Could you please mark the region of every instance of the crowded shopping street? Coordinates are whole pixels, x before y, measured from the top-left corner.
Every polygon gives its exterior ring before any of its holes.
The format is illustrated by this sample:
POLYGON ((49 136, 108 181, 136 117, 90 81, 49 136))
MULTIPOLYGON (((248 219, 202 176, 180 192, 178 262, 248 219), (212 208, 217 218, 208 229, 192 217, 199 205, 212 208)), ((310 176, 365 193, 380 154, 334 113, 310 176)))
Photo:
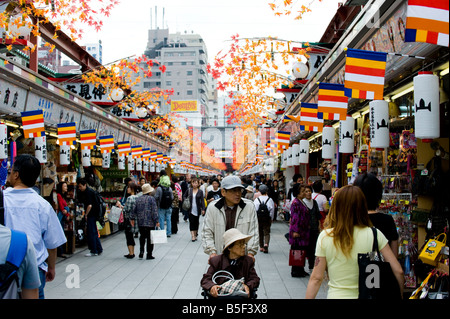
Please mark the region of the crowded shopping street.
POLYGON ((248 0, 244 1, 176 0, 0 0, 0 299, 45 299, 55 302, 77 302, 63 311, 99 300, 113 304, 120 299, 142 305, 150 299, 166 318, 197 316, 260 315, 270 318, 287 313, 302 315, 304 307, 324 316, 338 309, 364 305, 369 302, 381 303, 379 309, 415 310, 425 299, 430 309, 448 299, 449 289, 450 149, 449 0, 248 0))

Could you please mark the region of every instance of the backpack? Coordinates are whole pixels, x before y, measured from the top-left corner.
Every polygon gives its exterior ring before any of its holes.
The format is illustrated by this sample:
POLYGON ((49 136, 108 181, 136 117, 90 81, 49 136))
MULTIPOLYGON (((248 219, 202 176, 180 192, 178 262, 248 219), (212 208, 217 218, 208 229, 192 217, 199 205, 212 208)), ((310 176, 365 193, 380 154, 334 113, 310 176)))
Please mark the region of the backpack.
POLYGON ((0 265, 0 299, 21 299, 21 290, 19 286, 19 280, 17 272, 25 257, 27 250, 27 237, 25 233, 13 230, 11 230, 11 241, 7 256, 5 263, 0 265))
POLYGON ((107 208, 107 204, 104 200, 100 193, 96 191, 94 191, 95 195, 96 203, 98 205, 98 209, 97 220, 100 224, 103 227, 105 224, 105 217, 107 208))
POLYGON ((265 203, 262 203, 258 197, 258 202, 260 203, 257 212, 257 217, 260 218, 270 218, 270 212, 268 207, 267 204, 270 199, 270 198, 267 199, 265 203))
POLYGON ((171 190, 169 187, 161 186, 162 191, 162 195, 160 201, 160 208, 162 209, 166 209, 170 208, 172 204, 171 195, 171 190))

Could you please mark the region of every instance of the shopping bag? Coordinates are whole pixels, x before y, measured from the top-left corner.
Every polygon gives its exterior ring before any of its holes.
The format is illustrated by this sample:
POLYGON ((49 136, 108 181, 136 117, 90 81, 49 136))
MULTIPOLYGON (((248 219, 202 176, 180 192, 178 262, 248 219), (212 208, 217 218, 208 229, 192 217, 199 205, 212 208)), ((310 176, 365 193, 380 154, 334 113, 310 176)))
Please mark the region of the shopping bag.
POLYGON ((282 210, 285 212, 290 213, 291 201, 288 199, 286 199, 283 204, 282 206, 282 210))
POLYGON ((305 265, 306 251, 304 250, 295 250, 291 249, 289 253, 289 266, 297 266, 304 267, 305 265))
POLYGON ((122 209, 116 206, 112 206, 108 217, 109 221, 115 224, 118 224, 122 211, 122 209))
POLYGON ((167 243, 167 239, 166 230, 162 230, 158 229, 159 230, 152 230, 150 231, 151 241, 152 244, 162 244, 167 243))
POLYGON ((428 240, 422 251, 419 256, 420 260, 425 263, 436 267, 440 259, 440 253, 442 248, 445 247, 446 243, 446 233, 442 233, 433 239, 428 240), (441 236, 444 238, 441 242, 440 240, 441 236))

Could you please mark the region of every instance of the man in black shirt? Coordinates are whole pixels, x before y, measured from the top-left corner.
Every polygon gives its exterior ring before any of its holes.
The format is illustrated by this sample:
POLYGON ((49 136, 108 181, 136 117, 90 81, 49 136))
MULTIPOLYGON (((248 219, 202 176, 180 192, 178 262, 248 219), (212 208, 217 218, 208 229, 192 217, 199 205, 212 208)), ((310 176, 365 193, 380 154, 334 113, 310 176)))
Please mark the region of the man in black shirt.
POLYGON ((77 180, 77 187, 80 193, 79 200, 84 204, 86 221, 87 221, 87 227, 86 232, 88 243, 88 247, 91 252, 85 255, 87 257, 97 256, 101 254, 103 250, 100 240, 98 236, 98 231, 96 223, 97 222, 97 218, 100 213, 100 207, 97 201, 95 192, 87 186, 87 183, 85 179, 81 178, 82 179, 77 180))

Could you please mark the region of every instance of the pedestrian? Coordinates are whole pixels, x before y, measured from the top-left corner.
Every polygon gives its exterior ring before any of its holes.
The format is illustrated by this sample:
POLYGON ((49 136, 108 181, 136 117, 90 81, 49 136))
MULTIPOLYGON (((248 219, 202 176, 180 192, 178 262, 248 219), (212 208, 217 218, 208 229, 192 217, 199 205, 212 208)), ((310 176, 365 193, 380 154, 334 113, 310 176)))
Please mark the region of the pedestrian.
MULTIPOLYGON (((310 214, 309 214, 307 205, 301 200, 304 198, 304 192, 305 186, 297 182, 293 187, 292 192, 294 199, 292 202, 290 209, 290 215, 289 242, 291 250, 302 250, 307 251, 309 240, 310 214)), ((291 277, 303 277, 310 275, 305 271, 303 266, 292 266, 291 271, 291 277)))
MULTIPOLYGON (((66 223, 70 220, 71 216, 70 214, 70 210, 67 203, 68 199, 68 187, 67 182, 63 181, 58 183, 56 192, 57 194, 57 216, 60 222, 63 232, 66 227, 66 223)), ((65 249, 65 244, 64 244, 57 248, 57 257, 68 258, 64 255, 65 249)))
POLYGON ((292 185, 288 192, 286 199, 290 200, 292 202, 295 197, 292 192, 293 192, 293 188, 295 184, 303 184, 303 176, 300 174, 294 174, 292 181, 292 185))
POLYGON ((145 184, 147 183, 146 180, 146 178, 142 176, 141 178, 140 176, 139 183, 139 187, 141 187, 145 184))
POLYGON ((257 253, 259 245, 258 222, 253 201, 248 200, 241 197, 243 187, 240 178, 232 175, 228 175, 222 181, 221 186, 222 198, 217 201, 213 204, 208 206, 203 223, 202 234, 202 244, 204 252, 210 256, 210 258, 221 253, 224 246, 223 235, 225 231, 231 228, 236 228, 243 233, 252 236, 247 245, 247 254, 253 258, 257 253))
MULTIPOLYGON (((189 189, 189 185, 188 184, 185 180, 185 178, 184 176, 180 176, 180 182, 179 182, 182 192, 182 198, 184 199, 187 195, 189 189)), ((186 223, 188 219, 188 211, 185 211, 181 206, 181 212, 183 215, 183 219, 186 223)))
POLYGON ((55 211, 49 203, 35 192, 32 188, 40 174, 41 170, 41 166, 38 160, 33 156, 25 154, 16 157, 12 166, 8 173, 7 181, 10 187, 3 191, 4 201, 4 225, 10 229, 24 232, 32 242, 35 250, 40 279, 41 284, 39 288, 39 299, 45 299, 44 289, 46 281, 51 282, 55 277, 55 267, 57 255, 57 247, 63 245, 67 240, 61 227, 55 211))
POLYGON ((303 201, 306 205, 308 209, 308 212, 310 216, 309 229, 309 241, 308 246, 306 250, 306 256, 308 260, 308 265, 311 272, 314 267, 315 257, 315 251, 317 239, 320 232, 320 220, 322 216, 320 212, 318 204, 316 200, 312 199, 312 187, 309 185, 305 185, 304 190, 304 196, 303 201))
POLYGON ((253 187, 249 185, 245 188, 246 192, 244 198, 245 198, 252 201, 254 200, 254 191, 253 187))
POLYGON ((207 199, 207 204, 209 205, 212 201, 220 199, 222 196, 220 188, 220 182, 217 180, 219 179, 212 179, 211 184, 212 189, 210 190, 208 190, 207 199))
POLYGON ((100 255, 103 251, 97 227, 97 219, 100 213, 100 207, 96 197, 95 191, 87 186, 87 181, 83 178, 77 179, 77 187, 80 193, 80 200, 84 205, 85 212, 84 214, 86 221, 87 228, 86 233, 88 244, 88 248, 91 252, 84 255, 87 257, 91 257, 100 255))
POLYGON ((254 259, 247 255, 246 254, 246 245, 252 236, 243 235, 237 228, 231 228, 225 232, 223 236, 224 248, 223 253, 212 258, 211 258, 209 267, 207 271, 203 276, 201 283, 202 288, 209 292, 212 297, 218 297, 219 288, 227 279, 219 277, 215 283, 213 279, 214 274, 219 271, 227 271, 236 279, 244 278, 244 288, 249 298, 252 290, 253 291, 259 286, 260 280, 254 267, 255 264, 254 259))
POLYGON ((173 193, 171 187, 171 182, 165 170, 161 170, 160 175, 158 186, 155 193, 155 197, 158 208, 160 226, 162 230, 166 229, 166 233, 167 237, 171 237, 171 217, 172 211, 173 193))
POLYGON ((179 186, 177 182, 177 178, 176 177, 172 177, 171 188, 174 195, 173 198, 172 204, 171 223, 171 234, 177 234, 178 230, 179 212, 179 205, 180 201, 179 196, 181 196, 181 187, 180 189, 180 193, 178 193, 176 186, 177 184, 179 188, 179 186))
POLYGON ((199 187, 199 180, 195 177, 191 177, 191 188, 188 195, 191 206, 189 210, 189 224, 191 234, 191 238, 192 242, 197 241, 199 225, 199 221, 200 215, 205 215, 205 205, 204 196, 202 191, 199 187))
POLYGON ((125 203, 128 196, 128 194, 127 189, 130 182, 132 182, 132 179, 130 177, 126 177, 128 178, 125 178, 124 183, 125 185, 122 194, 123 194, 121 199, 120 200, 120 204, 123 206, 125 203))
POLYGON ((148 184, 144 184, 142 187, 142 193, 143 195, 136 199, 135 205, 130 215, 132 228, 135 226, 135 220, 136 220, 140 235, 140 248, 139 259, 142 259, 144 254, 145 249, 145 245, 147 242, 147 251, 146 260, 154 259, 153 252, 154 246, 151 242, 150 231, 155 229, 160 226, 157 204, 155 198, 151 194, 154 189, 148 184))
POLYGON ((312 198, 313 199, 317 202, 321 216, 320 223, 320 229, 323 229, 323 223, 325 219, 328 212, 328 201, 325 195, 322 194, 323 188, 323 184, 321 180, 320 180, 313 182, 312 189, 313 189, 312 198))
POLYGON ((398 257, 398 241, 399 237, 396 225, 391 215, 380 212, 377 211, 383 195, 383 186, 380 180, 374 175, 370 173, 365 173, 358 176, 352 185, 360 187, 363 192, 364 193, 368 209, 369 217, 373 225, 383 233, 388 240, 388 242, 395 256, 398 257))
MULTIPOLYGON (((327 299, 357 299, 359 293, 358 286, 359 275, 358 254, 372 251, 373 240, 372 224, 370 220, 364 195, 358 186, 348 185, 343 187, 336 192, 328 215, 324 224, 325 228, 320 234, 317 242, 316 253, 316 263, 307 287, 306 298, 311 299, 315 298, 323 280, 325 271, 327 270, 329 279, 327 299)), ((381 231, 377 231, 378 248, 385 261, 389 263, 399 285, 401 294, 403 294, 404 276, 402 267, 388 245, 388 241, 381 231)))
MULTIPOLYGON (((18 281, 17 284, 21 291, 20 296, 21 299, 39 299, 39 288, 41 284, 39 274, 36 255, 33 243, 29 237, 25 233, 21 232, 26 238, 26 251, 23 259, 17 271, 17 277, 18 281)), ((4 220, 3 215, 0 219, 0 265, 5 265, 10 247, 12 234, 11 230, 3 225, 4 220)), ((12 299, 17 296, 7 295, 9 291, 4 291, 0 290, 0 300, 2 295, 4 299, 12 299)), ((0 269, 0 271, 9 270, 5 268, 0 269)), ((5 280, 5 284, 9 281, 5 280)), ((13 281, 12 285, 15 285, 13 281)), ((3 283, 3 276, 2 281, 3 283)))
POLYGON ((132 224, 131 212, 134 208, 136 201, 142 194, 137 196, 138 186, 135 182, 131 182, 128 186, 127 190, 128 196, 125 204, 123 208, 124 227, 124 231, 126 239, 126 243, 128 250, 128 254, 123 256, 126 258, 131 259, 135 257, 134 249, 135 245, 134 234, 138 233, 138 228, 134 219, 132 224), (134 226, 131 225, 134 224, 134 226))
POLYGON ((280 191, 278 180, 273 180, 271 186, 269 186, 269 194, 268 192, 269 197, 273 200, 274 204, 274 214, 273 218, 274 222, 277 218, 277 215, 279 203, 280 191))
POLYGON ((254 190, 253 201, 257 199, 257 198, 261 196, 261 192, 259 191, 259 187, 262 185, 260 184, 257 182, 256 181, 256 186, 254 188, 255 192, 254 190))
POLYGON ((268 187, 263 184, 259 186, 259 190, 261 194, 258 198, 254 200, 255 208, 257 213, 259 230, 259 243, 260 251, 268 254, 268 249, 270 238, 270 230, 273 218, 275 206, 272 199, 268 195, 268 187))

